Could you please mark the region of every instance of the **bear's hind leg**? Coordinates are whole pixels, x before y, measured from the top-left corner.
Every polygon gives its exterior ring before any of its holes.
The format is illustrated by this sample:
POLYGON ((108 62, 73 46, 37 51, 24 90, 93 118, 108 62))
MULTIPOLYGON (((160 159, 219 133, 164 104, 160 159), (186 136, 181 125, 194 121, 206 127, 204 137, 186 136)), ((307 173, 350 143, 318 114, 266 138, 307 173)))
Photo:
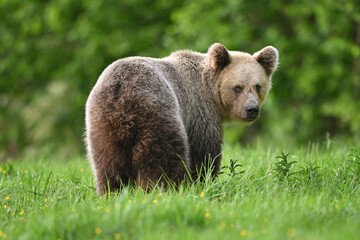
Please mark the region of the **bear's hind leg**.
POLYGON ((181 122, 177 119, 166 119, 159 116, 155 118, 151 118, 145 123, 143 123, 139 132, 137 140, 132 150, 132 159, 134 167, 137 170, 135 184, 141 187, 145 190, 149 190, 155 185, 166 188, 168 188, 170 182, 176 186, 182 181, 189 178, 188 172, 190 172, 189 151, 185 130, 181 122))
POLYGON ((86 141, 88 154, 95 177, 97 191, 99 195, 103 195, 109 192, 113 192, 127 185, 133 178, 133 171, 131 171, 131 162, 126 151, 129 148, 122 146, 117 136, 116 131, 107 119, 103 119, 99 113, 95 113, 88 117, 87 122, 86 141))

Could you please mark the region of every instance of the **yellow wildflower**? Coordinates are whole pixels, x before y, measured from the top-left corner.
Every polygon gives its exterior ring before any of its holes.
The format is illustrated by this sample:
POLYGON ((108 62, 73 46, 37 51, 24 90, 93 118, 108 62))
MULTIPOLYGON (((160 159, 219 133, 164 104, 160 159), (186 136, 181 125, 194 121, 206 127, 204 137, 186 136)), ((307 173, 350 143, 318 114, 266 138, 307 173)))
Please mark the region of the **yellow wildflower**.
POLYGON ((160 197, 162 197, 162 194, 160 193, 157 195, 160 197))
POLYGON ((49 200, 47 199, 43 200, 46 202, 49 200))
POLYGON ((83 173, 84 171, 83 167, 82 169, 81 167, 80 172, 83 173))
POLYGON ((4 209, 5 209, 9 206, 6 205, 4 205, 4 209))
POLYGON ((11 198, 8 196, 4 199, 9 200, 11 198))
POLYGON ((118 233, 117 232, 114 236, 114 239, 119 240, 121 239, 121 235, 118 233))
POLYGON ((267 219, 266 217, 264 220, 265 223, 268 223, 269 221, 268 217, 267 219))
POLYGON ((19 219, 20 221, 24 221, 24 217, 20 217, 19 219))
POLYGON ((3 174, 6 174, 7 171, 5 170, 3 170, 3 174))
POLYGON ((337 205, 336 203, 335 208, 338 209, 339 207, 338 203, 337 205))
POLYGON ((131 203, 131 200, 129 200, 129 203, 131 203))
POLYGON ((296 234, 296 229, 292 227, 293 228, 289 228, 287 231, 287 236, 290 238, 294 237, 296 234))
POLYGON ((247 236, 247 231, 245 230, 241 230, 240 235, 243 237, 247 236))
POLYGON ((20 215, 23 215, 24 214, 24 210, 21 210, 20 215))
POLYGON ((154 199, 153 202, 155 205, 157 203, 157 199, 154 199))
POLYGON ((108 213, 110 212, 110 208, 105 208, 105 212, 108 213))
POLYGON ((218 228, 219 231, 221 231, 225 229, 226 227, 226 223, 222 223, 218 228))
POLYGON ((0 237, 2 237, 4 233, 2 232, 4 231, 0 230, 0 237))
POLYGON ((101 228, 96 228, 95 230, 96 234, 101 234, 102 231, 101 228))
POLYGON ((204 216, 209 219, 211 218, 210 213, 208 212, 206 212, 204 216))
POLYGON ((24 172, 27 174, 28 172, 28 170, 26 168, 24 172))
POLYGON ((200 198, 203 198, 205 194, 203 191, 200 195, 200 198))

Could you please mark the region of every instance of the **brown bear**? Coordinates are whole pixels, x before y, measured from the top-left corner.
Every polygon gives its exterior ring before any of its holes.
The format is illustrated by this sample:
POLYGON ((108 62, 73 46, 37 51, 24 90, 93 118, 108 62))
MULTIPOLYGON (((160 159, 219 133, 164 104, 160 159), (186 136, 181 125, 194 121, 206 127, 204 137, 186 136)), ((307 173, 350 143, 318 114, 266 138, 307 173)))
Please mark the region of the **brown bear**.
POLYGON ((186 50, 173 52, 170 56, 160 59, 141 57, 129 57, 115 61, 104 70, 90 94, 86 104, 86 141, 88 155, 95 177, 98 192, 101 196, 108 191, 114 191, 128 184, 139 186, 146 189, 156 184, 167 187, 169 182, 177 184, 189 176, 194 180, 203 177, 204 170, 211 171, 213 178, 217 175, 221 162, 221 146, 223 138, 222 121, 238 119, 243 122, 251 122, 259 117, 259 110, 271 87, 271 78, 278 65, 278 52, 274 47, 268 46, 252 55, 243 52, 229 51, 221 44, 216 43, 211 46, 206 54, 186 50))

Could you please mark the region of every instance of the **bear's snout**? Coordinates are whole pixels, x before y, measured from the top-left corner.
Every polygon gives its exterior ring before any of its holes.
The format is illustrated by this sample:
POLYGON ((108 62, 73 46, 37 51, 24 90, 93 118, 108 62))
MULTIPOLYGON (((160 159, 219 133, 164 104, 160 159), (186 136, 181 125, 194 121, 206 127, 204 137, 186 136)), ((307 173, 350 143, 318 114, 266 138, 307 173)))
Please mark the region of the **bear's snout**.
POLYGON ((257 105, 248 105, 246 108, 246 120, 248 121, 252 121, 256 119, 258 117, 259 113, 259 106, 257 105))

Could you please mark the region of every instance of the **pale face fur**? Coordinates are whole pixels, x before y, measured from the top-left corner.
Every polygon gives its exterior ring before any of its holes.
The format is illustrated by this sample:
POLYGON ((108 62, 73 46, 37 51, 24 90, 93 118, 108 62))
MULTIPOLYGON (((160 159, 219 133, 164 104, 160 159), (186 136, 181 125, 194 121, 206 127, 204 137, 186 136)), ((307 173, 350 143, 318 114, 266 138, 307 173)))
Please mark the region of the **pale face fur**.
POLYGON ((258 110, 264 101, 271 86, 271 82, 262 66, 249 54, 237 52, 238 53, 231 53, 231 62, 220 74, 217 81, 221 81, 219 91, 223 107, 228 116, 226 117, 233 119, 238 119, 242 121, 249 122, 254 121, 259 115, 258 110))
POLYGON ((273 47, 266 47, 252 55, 247 53, 227 51, 223 45, 219 44, 213 44, 209 50, 209 56, 213 69, 218 70, 218 74, 216 78, 216 83, 217 93, 223 112, 224 119, 237 120, 249 123, 257 119, 260 115, 260 108, 264 101, 271 87, 271 78, 278 65, 278 51, 273 47))

